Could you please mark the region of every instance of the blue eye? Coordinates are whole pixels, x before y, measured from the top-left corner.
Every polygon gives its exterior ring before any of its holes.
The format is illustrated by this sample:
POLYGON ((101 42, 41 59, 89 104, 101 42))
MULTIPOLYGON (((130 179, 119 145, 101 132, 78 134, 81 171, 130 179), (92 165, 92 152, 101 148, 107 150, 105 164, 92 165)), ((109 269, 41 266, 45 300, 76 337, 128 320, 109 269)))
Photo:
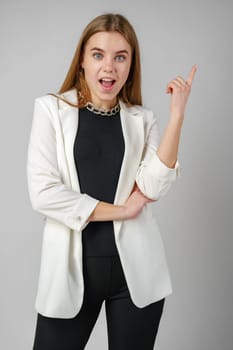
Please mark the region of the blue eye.
POLYGON ((102 54, 100 53, 94 53, 93 56, 94 58, 98 59, 102 58, 102 54))
POLYGON ((123 55, 118 55, 120 56, 116 56, 116 60, 121 62, 122 61, 126 60, 125 59, 125 56, 123 55))

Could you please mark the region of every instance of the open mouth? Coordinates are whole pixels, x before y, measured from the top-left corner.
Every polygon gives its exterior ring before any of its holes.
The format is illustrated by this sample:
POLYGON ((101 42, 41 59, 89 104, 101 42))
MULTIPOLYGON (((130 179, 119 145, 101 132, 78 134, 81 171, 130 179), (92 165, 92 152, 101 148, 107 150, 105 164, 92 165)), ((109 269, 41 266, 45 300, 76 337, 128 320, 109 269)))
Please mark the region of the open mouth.
POLYGON ((114 84, 116 80, 108 79, 100 79, 99 81, 104 88, 109 88, 113 87, 114 84))

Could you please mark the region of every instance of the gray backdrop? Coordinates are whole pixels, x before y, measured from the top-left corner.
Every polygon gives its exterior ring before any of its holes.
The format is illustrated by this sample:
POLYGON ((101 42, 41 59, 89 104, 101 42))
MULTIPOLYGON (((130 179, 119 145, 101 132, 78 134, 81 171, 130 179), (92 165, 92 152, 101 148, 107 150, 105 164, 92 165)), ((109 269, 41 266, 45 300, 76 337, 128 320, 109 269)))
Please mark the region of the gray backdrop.
MULTIPOLYGON (((186 112, 179 150, 179 158, 182 168, 182 176, 174 185, 168 194, 158 202, 157 216, 163 236, 173 282, 174 293, 167 300, 155 348, 161 350, 175 349, 180 350, 232 350, 233 336, 232 222, 232 124, 232 62, 233 4, 231 0, 205 0, 131 1, 73 1, 56 1, 9 0, 1 2, 0 10, 1 60, 1 138, 1 233, 0 256, 1 281, 0 298, 0 348, 6 350, 31 350, 34 335, 36 318, 34 307, 39 271, 43 222, 42 217, 32 210, 28 196, 26 178, 26 160, 29 135, 31 126, 34 98, 49 92, 58 90, 69 67, 80 34, 87 22, 97 15, 110 11, 125 14, 136 29, 140 42, 142 58, 144 104, 157 114, 162 133, 168 119, 170 95, 165 94, 166 84, 178 75, 186 77, 194 62, 198 67, 186 112)), ((103 306, 100 315, 87 345, 87 349, 107 349, 107 332, 103 306)))

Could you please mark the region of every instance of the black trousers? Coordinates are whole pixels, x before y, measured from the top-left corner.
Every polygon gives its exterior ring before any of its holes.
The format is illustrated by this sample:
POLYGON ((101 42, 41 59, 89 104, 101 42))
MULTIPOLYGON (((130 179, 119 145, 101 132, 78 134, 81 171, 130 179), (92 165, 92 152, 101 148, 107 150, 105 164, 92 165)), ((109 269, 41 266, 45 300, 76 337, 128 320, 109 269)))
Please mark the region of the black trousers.
POLYGON ((68 319, 52 318, 37 314, 37 321, 34 341, 33 350, 79 350, 84 349, 99 315, 103 301, 105 301, 105 309, 107 325, 108 339, 108 350, 153 350, 158 329, 164 306, 165 298, 141 308, 132 303, 119 256, 83 256, 84 296, 83 304, 79 312, 74 318, 68 319))

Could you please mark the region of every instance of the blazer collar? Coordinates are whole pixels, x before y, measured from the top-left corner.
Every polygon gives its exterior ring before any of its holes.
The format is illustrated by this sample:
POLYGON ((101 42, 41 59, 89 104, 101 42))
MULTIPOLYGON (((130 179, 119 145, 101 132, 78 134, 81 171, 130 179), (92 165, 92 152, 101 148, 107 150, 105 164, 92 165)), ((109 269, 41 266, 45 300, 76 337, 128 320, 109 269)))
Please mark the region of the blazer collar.
MULTIPOLYGON (((140 109, 136 106, 128 106, 121 100, 119 100, 119 102, 121 110, 123 110, 127 113, 135 115, 139 114, 140 116, 141 112, 140 109)), ((66 92, 59 95, 60 96, 68 101, 72 103, 77 104, 77 93, 75 88, 72 89, 67 91, 66 92)), ((59 109, 66 109, 71 107, 70 105, 65 102, 61 100, 59 100, 59 109)))

